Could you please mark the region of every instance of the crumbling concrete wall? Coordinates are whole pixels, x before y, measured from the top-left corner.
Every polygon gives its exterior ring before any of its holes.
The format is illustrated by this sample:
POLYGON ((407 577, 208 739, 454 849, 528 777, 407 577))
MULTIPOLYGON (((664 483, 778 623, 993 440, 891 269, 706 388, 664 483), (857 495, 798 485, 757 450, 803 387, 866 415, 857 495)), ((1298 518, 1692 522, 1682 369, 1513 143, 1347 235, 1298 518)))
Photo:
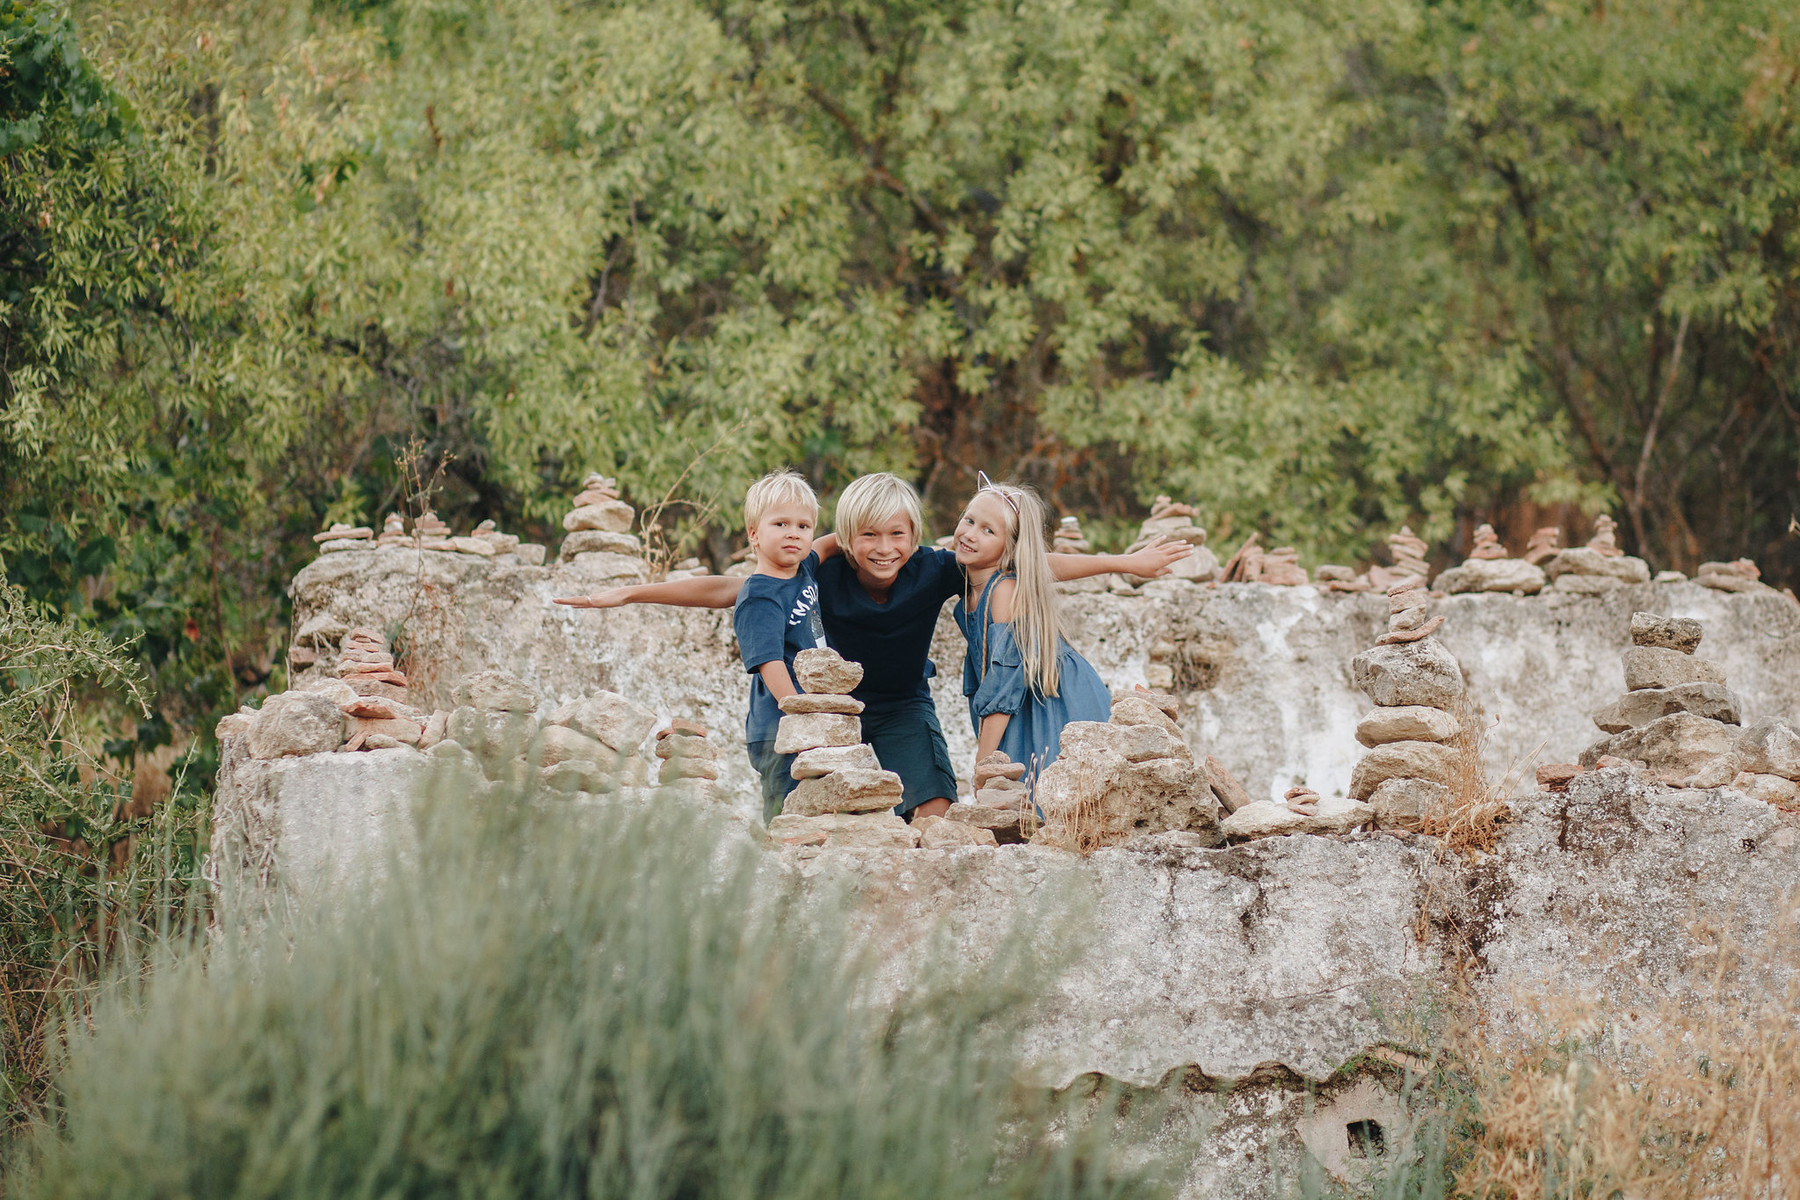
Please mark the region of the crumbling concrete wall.
MULTIPOLYGON (((728 613, 641 605, 612 610, 571 610, 550 601, 643 577, 636 559, 597 553, 537 568, 519 560, 393 549, 323 554, 293 581, 294 628, 369 625, 414 646, 407 662, 414 705, 446 707, 454 678, 491 666, 511 671, 553 704, 602 688, 619 692, 664 717, 689 716, 705 723, 724 748, 725 785, 748 796, 752 775, 740 747, 748 684, 737 658, 728 613)), ((1385 628, 1386 597, 1259 584, 1206 585, 1165 579, 1148 584, 1136 595, 1080 591, 1064 597, 1073 642, 1114 689, 1141 683, 1152 664, 1169 667, 1186 702, 1181 725, 1195 750, 1217 755, 1257 797, 1276 799, 1297 782, 1326 795, 1344 795, 1358 752, 1353 726, 1370 705, 1351 686, 1349 662, 1385 628)), ((1800 718, 1800 606, 1778 592, 1732 594, 1680 582, 1623 587, 1599 596, 1463 594, 1432 601, 1431 611, 1448 617, 1438 637, 1459 661, 1486 726, 1488 768, 1527 780, 1536 761, 1571 761, 1598 736, 1589 714, 1620 694, 1629 615, 1636 610, 1699 618, 1707 628, 1702 654, 1720 661, 1743 702, 1745 724, 1764 716, 1800 718)), ((960 686, 963 639, 946 611, 933 644, 934 693, 956 767, 966 783, 975 744, 960 686)))

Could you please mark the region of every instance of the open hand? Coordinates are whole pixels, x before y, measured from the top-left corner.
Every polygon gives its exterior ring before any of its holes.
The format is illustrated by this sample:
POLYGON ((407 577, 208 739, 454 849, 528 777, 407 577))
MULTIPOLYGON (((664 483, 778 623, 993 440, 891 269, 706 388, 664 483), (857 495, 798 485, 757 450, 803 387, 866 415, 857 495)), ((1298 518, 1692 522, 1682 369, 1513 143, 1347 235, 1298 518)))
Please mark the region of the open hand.
POLYGON ((579 608, 610 608, 619 607, 627 603, 626 588, 611 588, 594 595, 558 598, 554 598, 554 603, 579 608))
POLYGON ((1155 578, 1165 575, 1174 563, 1191 555, 1194 547, 1183 541, 1170 541, 1160 534, 1144 546, 1124 556, 1128 574, 1144 578, 1155 578))

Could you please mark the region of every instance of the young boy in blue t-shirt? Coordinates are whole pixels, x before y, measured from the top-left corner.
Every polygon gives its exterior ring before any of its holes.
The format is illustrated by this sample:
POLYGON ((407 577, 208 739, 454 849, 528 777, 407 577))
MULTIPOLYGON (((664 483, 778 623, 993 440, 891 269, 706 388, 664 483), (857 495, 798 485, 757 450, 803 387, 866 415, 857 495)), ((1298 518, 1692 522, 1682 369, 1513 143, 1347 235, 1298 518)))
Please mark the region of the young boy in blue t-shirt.
MULTIPOLYGON (((745 523, 756 571, 744 581, 736 596, 733 623, 743 663, 753 677, 745 732, 747 751, 762 780, 764 823, 780 813, 787 794, 797 785, 790 772, 795 755, 776 755, 773 750, 781 713, 779 701, 800 691, 792 666, 798 651, 827 645, 819 608, 819 594, 814 572, 819 560, 812 548, 819 510, 816 495, 803 477, 788 469, 766 475, 748 490, 744 504, 745 523)), ((596 596, 559 599, 555 602, 578 607, 613 607, 636 601, 665 601, 664 592, 680 593, 683 580, 673 583, 618 587, 596 596)))

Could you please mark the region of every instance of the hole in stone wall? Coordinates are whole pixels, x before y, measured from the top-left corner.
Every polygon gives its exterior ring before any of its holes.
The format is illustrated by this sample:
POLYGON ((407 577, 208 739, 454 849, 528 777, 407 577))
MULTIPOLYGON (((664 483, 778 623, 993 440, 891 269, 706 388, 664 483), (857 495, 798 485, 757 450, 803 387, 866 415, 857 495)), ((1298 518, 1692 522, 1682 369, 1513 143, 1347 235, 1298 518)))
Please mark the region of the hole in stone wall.
POLYGON ((1385 1151, 1385 1136, 1381 1125, 1373 1120, 1359 1120, 1347 1124, 1346 1129, 1351 1155, 1360 1158, 1373 1158, 1382 1156, 1385 1151))

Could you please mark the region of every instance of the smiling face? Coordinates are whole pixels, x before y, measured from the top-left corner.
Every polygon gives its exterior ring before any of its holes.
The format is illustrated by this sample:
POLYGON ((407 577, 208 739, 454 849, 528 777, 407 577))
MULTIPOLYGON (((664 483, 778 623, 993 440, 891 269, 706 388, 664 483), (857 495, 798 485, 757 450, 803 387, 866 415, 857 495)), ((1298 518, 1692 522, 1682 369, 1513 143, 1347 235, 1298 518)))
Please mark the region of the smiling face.
POLYGON ((1008 545, 1011 512, 1003 499, 993 491, 978 492, 970 502, 960 520, 956 531, 954 547, 957 562, 967 570, 978 571, 995 569, 1003 561, 1008 545))
POLYGON ((787 502, 772 505, 748 532, 748 539, 756 557, 759 571, 779 573, 790 577, 812 548, 816 519, 812 509, 797 503, 787 502))
POLYGON ((849 550, 856 565, 858 578, 868 589, 885 590, 892 585, 900 570, 917 549, 917 533, 907 513, 896 513, 872 526, 859 530, 851 537, 849 550))

